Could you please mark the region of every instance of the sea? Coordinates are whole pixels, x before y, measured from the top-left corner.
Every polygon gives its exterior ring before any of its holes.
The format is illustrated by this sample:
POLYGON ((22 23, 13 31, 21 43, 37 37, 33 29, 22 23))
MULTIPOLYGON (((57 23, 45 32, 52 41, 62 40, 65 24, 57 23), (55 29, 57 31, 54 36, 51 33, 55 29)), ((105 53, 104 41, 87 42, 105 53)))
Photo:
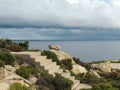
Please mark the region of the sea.
POLYGON ((116 60, 120 59, 120 41, 62 41, 52 40, 54 41, 50 40, 52 41, 47 40, 49 41, 45 40, 47 41, 35 40, 30 40, 29 43, 29 49, 36 49, 45 50, 49 50, 48 45, 59 45, 61 46, 61 50, 69 54, 73 57, 79 58, 81 61, 88 62, 94 61, 107 60, 116 60))

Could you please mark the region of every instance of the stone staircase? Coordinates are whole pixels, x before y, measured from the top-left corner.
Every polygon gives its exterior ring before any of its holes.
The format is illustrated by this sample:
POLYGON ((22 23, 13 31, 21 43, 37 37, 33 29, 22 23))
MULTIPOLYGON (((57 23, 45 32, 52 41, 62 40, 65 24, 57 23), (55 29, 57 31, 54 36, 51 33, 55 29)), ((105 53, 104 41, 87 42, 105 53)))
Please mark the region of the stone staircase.
POLYGON ((61 76, 62 76, 69 79, 73 81, 72 90, 79 90, 83 88, 87 88, 88 89, 92 87, 86 84, 85 85, 81 84, 80 85, 80 81, 75 79, 75 77, 73 76, 71 76, 70 72, 63 72, 63 69, 60 69, 60 66, 55 63, 57 62, 52 62, 52 60, 51 59, 47 59, 47 57, 45 56, 41 56, 41 52, 11 52, 14 54, 23 54, 30 55, 31 58, 33 58, 32 61, 29 62, 33 63, 38 69, 41 69, 42 66, 44 69, 45 70, 50 74, 54 76, 55 76, 55 73, 61 74, 61 76))

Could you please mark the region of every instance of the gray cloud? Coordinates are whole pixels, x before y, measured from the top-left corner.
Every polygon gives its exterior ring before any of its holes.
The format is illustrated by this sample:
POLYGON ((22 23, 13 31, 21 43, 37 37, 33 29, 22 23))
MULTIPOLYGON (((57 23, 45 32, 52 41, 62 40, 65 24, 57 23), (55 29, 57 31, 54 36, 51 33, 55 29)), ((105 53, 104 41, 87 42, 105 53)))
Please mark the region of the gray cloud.
POLYGON ((120 0, 74 0, 77 1, 73 3, 73 0, 0 0, 0 38, 22 39, 37 39, 46 40, 57 39, 61 40, 65 39, 86 40, 93 39, 91 40, 98 39, 120 39, 120 0))
POLYGON ((50 29, 46 28, 0 28, 0 38, 8 38, 16 40, 21 39, 29 39, 27 40, 31 39, 36 40, 36 39, 41 40, 117 40, 115 39, 120 40, 120 30, 115 29, 98 30, 88 29, 84 30, 86 29, 70 29, 64 30, 66 29, 48 28, 50 29))
POLYGON ((79 0, 79 2, 75 4, 71 4, 67 2, 69 0, 19 0, 0 0, 0 25, 3 26, 3 25, 10 26, 32 27, 73 27, 79 27, 83 26, 94 27, 110 27, 119 28, 120 26, 120 0, 113 0, 109 1, 109 3, 102 0, 79 0))

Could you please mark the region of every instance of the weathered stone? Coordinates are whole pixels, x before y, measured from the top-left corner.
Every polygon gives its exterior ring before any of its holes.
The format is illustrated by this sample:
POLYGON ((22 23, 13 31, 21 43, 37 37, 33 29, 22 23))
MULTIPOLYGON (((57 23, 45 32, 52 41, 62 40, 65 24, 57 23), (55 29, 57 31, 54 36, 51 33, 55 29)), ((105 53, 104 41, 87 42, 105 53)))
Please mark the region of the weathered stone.
POLYGON ((109 62, 104 62, 106 63, 93 64, 91 64, 91 67, 94 69, 98 69, 104 72, 111 72, 111 67, 109 62))
POLYGON ((50 50, 52 52, 56 54, 59 60, 67 59, 71 59, 72 61, 72 57, 68 54, 62 51, 50 50))
POLYGON ((49 49, 57 50, 61 50, 61 47, 58 45, 49 45, 49 47, 48 45, 49 49))
POLYGON ((29 78, 29 81, 33 84, 35 84, 36 83, 38 79, 36 77, 33 77, 29 78))
POLYGON ((55 53, 57 56, 59 60, 67 59, 65 60, 71 59, 72 61, 73 67, 72 72, 76 73, 74 74, 82 73, 86 73, 87 71, 84 67, 75 63, 75 62, 70 55, 62 51, 50 50, 50 51, 55 53))
POLYGON ((84 67, 77 64, 73 64, 73 67, 72 72, 74 72, 76 74, 82 73, 86 73, 87 71, 84 67))

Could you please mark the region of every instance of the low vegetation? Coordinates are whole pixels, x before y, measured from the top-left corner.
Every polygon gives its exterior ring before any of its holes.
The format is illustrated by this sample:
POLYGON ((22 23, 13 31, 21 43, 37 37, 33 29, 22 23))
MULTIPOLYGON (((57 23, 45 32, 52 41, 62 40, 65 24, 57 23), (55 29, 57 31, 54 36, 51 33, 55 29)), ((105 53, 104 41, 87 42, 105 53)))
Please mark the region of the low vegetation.
POLYGON ((73 57, 73 60, 78 64, 84 67, 88 70, 90 70, 90 64, 88 63, 86 63, 82 61, 79 60, 81 59, 73 57))
POLYGON ((0 67, 4 67, 5 66, 5 62, 4 61, 0 59, 0 67))
POLYGON ((33 90, 31 88, 21 84, 22 83, 16 83, 18 82, 14 83, 11 85, 10 84, 10 89, 8 90, 33 90))
POLYGON ((12 51, 17 52, 21 51, 28 50, 29 46, 29 42, 27 41, 22 42, 18 43, 16 43, 9 39, 5 39, 4 41, 4 39, 0 39, 0 48, 4 48, 9 50, 12 51))
POLYGON ((70 59, 63 59, 65 60, 61 60, 61 68, 69 70, 72 70, 73 66, 72 65, 72 60, 70 59))
POLYGON ((31 65, 26 67, 22 66, 18 69, 17 68, 16 73, 24 78, 28 79, 31 75, 33 75, 38 76, 36 75, 40 72, 37 70, 38 69, 34 67, 36 66, 31 65))
POLYGON ((91 85, 92 85, 92 89, 82 89, 85 90, 119 90, 120 86, 119 81, 120 83, 120 78, 119 80, 118 75, 116 78, 116 74, 111 74, 113 75, 108 74, 110 75, 107 74, 107 75, 104 73, 101 74, 102 77, 100 78, 96 77, 93 73, 89 72, 85 74, 80 74, 76 75, 76 79, 79 79, 81 83, 87 83, 91 85))
POLYGON ((37 83, 38 87, 38 89, 36 90, 49 90, 47 89, 52 90, 71 90, 71 89, 73 82, 70 80, 61 76, 61 75, 57 74, 55 75, 57 76, 53 77, 48 74, 45 74, 44 76, 42 75, 38 81, 37 83))
POLYGON ((5 52, 0 52, 0 64, 3 65, 5 64, 8 65, 6 64, 11 65, 13 66, 14 65, 16 60, 14 56, 12 54, 5 52))
POLYGON ((41 53, 41 55, 46 56, 47 56, 48 59, 52 59, 52 61, 57 63, 59 66, 61 64, 58 58, 57 59, 57 55, 53 52, 45 50, 41 53))

